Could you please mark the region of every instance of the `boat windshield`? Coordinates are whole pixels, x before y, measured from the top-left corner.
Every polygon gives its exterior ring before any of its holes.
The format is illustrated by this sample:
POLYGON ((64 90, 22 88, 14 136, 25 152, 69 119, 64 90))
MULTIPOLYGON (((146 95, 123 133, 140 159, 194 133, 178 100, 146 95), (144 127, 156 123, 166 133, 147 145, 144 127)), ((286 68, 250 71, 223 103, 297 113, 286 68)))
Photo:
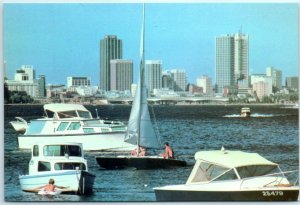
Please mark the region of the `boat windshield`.
POLYGON ((237 167, 236 169, 238 173, 241 178, 245 178, 259 176, 268 175, 266 174, 280 173, 280 171, 277 165, 249 165, 251 166, 247 166, 237 167))
POLYGON ((79 116, 79 117, 83 118, 90 119, 92 118, 90 112, 86 111, 77 110, 79 111, 77 111, 79 116))
POLYGON ((191 183, 204 182, 214 180, 226 180, 237 179, 237 177, 233 169, 225 167, 220 166, 218 165, 205 162, 201 162, 193 178, 192 179, 191 183))
POLYGON ((58 112, 57 115, 58 113, 59 118, 71 118, 78 117, 76 111, 75 110, 71 110, 71 111, 58 112))
POLYGON ((67 154, 68 156, 72 156, 81 157, 82 155, 81 147, 76 145, 47 145, 43 147, 43 152, 44 156, 64 156, 67 154))
POLYGON ((58 162, 60 163, 55 163, 54 168, 56 170, 86 170, 86 167, 84 163, 74 162, 58 162))

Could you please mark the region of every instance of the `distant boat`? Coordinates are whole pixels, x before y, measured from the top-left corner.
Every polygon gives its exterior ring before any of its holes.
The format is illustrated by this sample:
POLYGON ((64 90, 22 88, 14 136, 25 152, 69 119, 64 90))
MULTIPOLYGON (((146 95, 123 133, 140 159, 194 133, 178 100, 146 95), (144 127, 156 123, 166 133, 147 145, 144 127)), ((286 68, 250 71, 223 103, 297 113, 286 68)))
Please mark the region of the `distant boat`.
POLYGON ((88 172, 87 160, 84 159, 84 155, 82 145, 78 143, 65 143, 61 144, 57 143, 35 143, 32 148, 32 156, 29 165, 29 171, 28 175, 23 175, 19 176, 20 183, 22 191, 33 192, 41 194, 54 195, 60 193, 70 193, 82 195, 91 193, 95 177, 96 176, 88 172), (49 179, 53 179, 56 185, 63 188, 57 188, 57 190, 51 193, 45 192, 42 187, 48 184, 49 179))
POLYGON ((15 117, 16 120, 15 121, 11 121, 10 123, 13 127, 15 130, 15 131, 19 132, 24 133, 28 127, 28 125, 27 121, 20 117, 15 117))
POLYGON ((71 104, 56 103, 52 104, 48 104, 44 105, 44 112, 46 117, 31 120, 24 134, 18 136, 19 149, 31 149, 33 143, 35 142, 46 141, 50 143, 56 143, 75 142, 82 143, 84 150, 93 151, 124 151, 133 150, 134 146, 128 143, 124 142, 124 136, 128 127, 121 122, 105 120, 97 118, 93 118, 90 112, 83 105, 77 104, 71 104))
POLYGON ((282 172, 279 165, 268 160, 256 153, 248 153, 240 151, 231 151, 223 149, 215 151, 200 151, 195 154, 196 162, 186 184, 174 185, 170 185, 154 188, 157 201, 297 201, 299 193, 298 179, 293 183, 289 182, 286 176, 286 174, 298 171, 282 172))
MULTIPOLYGON (((136 146, 138 151, 140 147, 149 148, 161 148, 159 141, 156 135, 150 118, 147 101, 147 89, 145 84, 144 69, 145 65, 144 60, 144 22, 145 10, 143 6, 143 23, 142 27, 141 48, 141 55, 140 70, 139 81, 135 95, 129 119, 127 133, 125 137, 125 142, 129 143, 136 146)), ((174 159, 167 159, 160 156, 118 156, 114 157, 98 156, 96 160, 100 167, 108 169, 116 169, 132 167, 138 169, 153 169, 175 167, 186 166, 186 162, 182 160, 174 159)))
POLYGON ((250 117, 251 114, 250 109, 249 107, 245 107, 241 108, 241 116, 244 117, 250 117))

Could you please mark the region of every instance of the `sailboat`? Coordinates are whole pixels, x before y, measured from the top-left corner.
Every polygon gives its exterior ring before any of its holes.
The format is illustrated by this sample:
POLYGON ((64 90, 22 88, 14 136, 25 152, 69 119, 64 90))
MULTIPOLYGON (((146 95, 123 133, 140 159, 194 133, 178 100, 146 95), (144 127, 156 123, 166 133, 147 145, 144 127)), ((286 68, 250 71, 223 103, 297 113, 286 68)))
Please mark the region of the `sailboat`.
MULTIPOLYGON (((140 68, 139 81, 135 95, 128 123, 127 132, 123 141, 137 146, 137 150, 140 150, 140 147, 147 148, 161 148, 158 138, 154 130, 150 117, 147 101, 147 88, 145 84, 144 70, 145 66, 144 55, 144 39, 145 31, 144 27, 145 21, 145 6, 143 6, 143 20, 141 36, 140 59, 140 68)), ((161 156, 139 156, 139 154, 136 156, 116 156, 112 157, 100 156, 96 157, 96 160, 100 167, 108 169, 134 168, 139 169, 154 169, 174 167, 186 166, 186 162, 182 160, 173 159, 167 158, 169 159, 164 158, 161 156)))

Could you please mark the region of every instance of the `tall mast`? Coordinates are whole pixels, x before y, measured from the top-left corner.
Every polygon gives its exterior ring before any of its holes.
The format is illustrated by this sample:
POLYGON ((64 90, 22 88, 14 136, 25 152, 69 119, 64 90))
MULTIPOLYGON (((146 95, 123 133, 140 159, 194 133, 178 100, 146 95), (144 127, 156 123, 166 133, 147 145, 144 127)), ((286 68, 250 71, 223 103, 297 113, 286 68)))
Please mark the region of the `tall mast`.
MULTIPOLYGON (((142 91, 144 86, 144 61, 145 63, 144 58, 145 54, 144 53, 144 46, 145 28, 145 4, 143 4, 143 9, 142 26, 141 34, 140 57, 140 86, 138 86, 140 90, 141 95, 142 95, 140 99, 140 106, 142 103, 143 99, 143 95, 144 93, 142 91)), ((141 124, 139 123, 138 128, 137 146, 137 153, 139 154, 140 143, 141 129, 141 124)), ((139 112, 139 121, 140 123, 141 121, 141 112, 139 112)))

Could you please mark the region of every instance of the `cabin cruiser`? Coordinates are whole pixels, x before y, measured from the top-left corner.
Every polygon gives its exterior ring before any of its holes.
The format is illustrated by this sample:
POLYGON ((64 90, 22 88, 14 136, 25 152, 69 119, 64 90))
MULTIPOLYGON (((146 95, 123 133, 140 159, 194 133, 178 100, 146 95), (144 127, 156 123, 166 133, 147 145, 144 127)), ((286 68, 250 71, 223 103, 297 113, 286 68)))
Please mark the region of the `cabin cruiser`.
POLYGON ((94 150, 123 151, 133 150, 134 146, 125 142, 124 141, 124 136, 127 129, 127 126, 123 123, 119 121, 110 121, 92 117, 91 113, 83 106, 79 104, 46 104, 44 107, 45 117, 37 119, 31 120, 24 134, 18 136, 19 149, 30 149, 33 142, 38 141, 43 141, 60 143, 69 142, 77 142, 83 144, 83 149, 91 151, 94 150))
POLYGON ((82 195, 91 193, 95 177, 94 175, 88 172, 87 160, 84 159, 84 155, 82 145, 78 143, 65 143, 61 144, 49 143, 35 143, 32 147, 32 155, 31 159, 29 163, 29 174, 19 176, 20 185, 22 190, 28 192, 33 192, 37 193, 41 191, 43 186, 48 184, 49 179, 54 179, 56 187, 57 186, 62 188, 59 189, 59 193, 71 193, 78 194, 82 195))
POLYGON ((10 123, 15 130, 15 131, 19 132, 24 133, 28 127, 28 125, 27 121, 20 117, 15 117, 16 120, 15 121, 11 121, 10 123))
POLYGON ((250 117, 251 114, 250 109, 249 107, 245 107, 241 108, 241 116, 244 117, 250 117))
POLYGON ((268 160, 256 153, 250 153, 239 151, 231 151, 223 149, 216 151, 200 151, 195 154, 196 162, 186 184, 176 185, 171 185, 154 188, 157 201, 297 201, 299 193, 298 179, 293 183, 288 180, 286 174, 298 172, 296 171, 284 172, 280 169, 279 165, 268 160))

